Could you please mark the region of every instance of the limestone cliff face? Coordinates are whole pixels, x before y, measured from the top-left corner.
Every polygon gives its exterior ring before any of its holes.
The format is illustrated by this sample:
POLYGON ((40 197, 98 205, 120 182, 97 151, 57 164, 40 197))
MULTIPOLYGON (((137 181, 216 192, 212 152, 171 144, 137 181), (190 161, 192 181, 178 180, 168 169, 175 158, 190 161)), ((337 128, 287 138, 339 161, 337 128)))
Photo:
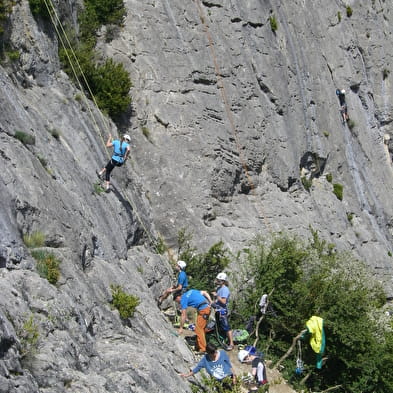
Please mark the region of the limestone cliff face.
MULTIPOLYGON (((109 133, 121 132, 88 101, 78 99, 82 96, 59 67, 56 35, 51 24, 33 18, 26 0, 14 6, 7 35, 20 54, 18 62, 0 64, 0 199, 0 278, 2 293, 0 304, 0 392, 185 392, 189 387, 176 375, 194 362, 182 340, 176 336, 155 305, 155 297, 171 282, 171 269, 167 257, 154 254, 153 240, 160 234, 169 246, 175 245, 179 228, 194 232, 194 241, 203 250, 222 239, 231 250, 241 249, 256 233, 287 231, 309 237, 309 225, 342 250, 350 250, 372 267, 392 296, 392 144, 392 4, 381 1, 349 2, 353 12, 348 18, 343 2, 200 0, 125 1, 128 12, 124 27, 111 43, 100 41, 99 50, 124 64, 134 82, 132 112, 126 131, 132 136, 132 158, 125 168, 115 168, 112 193, 100 195, 94 191, 95 173, 109 158, 103 143, 109 133), (36 230, 45 234, 45 247, 61 260, 61 279, 55 287, 38 276, 35 263, 21 237, 36 230), (110 284, 121 284, 127 292, 140 296, 141 304, 130 325, 125 325, 110 305, 110 284), (34 353, 26 356, 26 323, 32 315, 40 334, 34 353), (341 124, 336 88, 344 88, 353 128, 341 124), (35 143, 24 145, 15 136, 18 130, 35 137, 35 143), (336 198, 332 182, 343 185, 343 200, 336 198), (273 33, 269 19, 277 20, 277 30, 273 33)), ((54 1, 62 19, 76 23, 76 1, 54 1)))

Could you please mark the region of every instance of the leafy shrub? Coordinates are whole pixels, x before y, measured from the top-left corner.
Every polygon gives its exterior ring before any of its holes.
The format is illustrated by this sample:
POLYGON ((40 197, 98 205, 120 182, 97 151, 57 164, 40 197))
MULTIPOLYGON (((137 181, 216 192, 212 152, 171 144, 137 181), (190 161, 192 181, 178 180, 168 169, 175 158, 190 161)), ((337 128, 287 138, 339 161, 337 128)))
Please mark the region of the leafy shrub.
POLYGON ((22 357, 33 356, 35 353, 38 347, 39 336, 39 332, 38 325, 35 323, 33 314, 24 322, 22 329, 19 330, 18 334, 20 338, 21 349, 21 353, 22 357))
POLYGON ((350 6, 346 6, 346 13, 347 17, 351 17, 353 12, 351 7, 350 6))
POLYGON ((278 24, 276 19, 274 15, 272 15, 271 17, 270 15, 269 22, 270 20, 270 25, 272 32, 276 32, 278 28, 278 24))
POLYGON ((347 121, 347 124, 350 130, 352 130, 355 126, 355 122, 351 119, 347 121))
POLYGON ((105 192, 105 190, 102 186, 100 182, 99 181, 93 184, 94 193, 98 194, 99 195, 104 192, 105 192))
POLYGON ((23 240, 25 245, 29 248, 35 248, 44 246, 45 242, 45 236, 42 232, 38 231, 35 231, 30 234, 27 234, 23 235, 23 240))
POLYGON ((339 23, 340 23, 342 18, 341 13, 339 10, 337 13, 337 18, 339 23))
MULTIPOLYGON (((202 369, 200 373, 201 375, 201 384, 193 384, 191 387, 191 391, 194 393, 240 393, 243 391, 241 387, 241 380, 239 377, 235 385, 232 384, 232 377, 226 377, 223 381, 219 381, 215 378, 205 373, 202 369)), ((261 388, 254 393, 261 393, 266 391, 261 388)))
MULTIPOLYGON (((327 343, 326 351, 327 363, 318 374, 314 371, 315 355, 308 344, 304 345, 302 352, 306 368, 311 375, 307 382, 306 391, 322 391, 336 385, 342 385, 342 391, 349 393, 368 392, 389 392, 393 385, 393 374, 388 376, 387 369, 393 364, 392 335, 388 327, 382 327, 375 322, 378 316, 383 316, 382 306, 386 299, 382 289, 362 262, 355 259, 349 254, 335 252, 333 246, 320 239, 316 232, 312 232, 312 238, 305 242, 283 234, 278 234, 269 239, 258 238, 239 258, 238 265, 241 270, 236 285, 241 291, 233 303, 234 311, 231 317, 241 314, 241 320, 247 320, 251 315, 255 315, 255 307, 263 293, 271 293, 269 304, 274 308, 275 314, 266 314, 258 332, 260 347, 265 353, 268 346, 270 358, 279 358, 289 349, 293 338, 305 327, 305 323, 313 314, 323 318, 327 343)), ((293 379, 293 371, 294 367, 292 358, 284 363, 284 377, 293 379)))
POLYGON ((126 319, 132 317, 135 311, 136 307, 140 304, 140 300, 137 296, 131 295, 126 293, 120 285, 113 285, 113 283, 110 287, 112 292, 112 304, 119 312, 121 318, 126 319))
POLYGON ((30 8, 31 11, 34 16, 40 16, 45 19, 49 20, 50 18, 50 14, 46 5, 46 2, 51 8, 51 2, 47 0, 48 1, 42 0, 29 0, 29 4, 30 8))
POLYGON ((14 137, 25 145, 34 145, 35 143, 35 138, 33 135, 25 133, 26 132, 20 131, 16 131, 14 137))
POLYGON ((333 192, 340 201, 344 200, 343 199, 343 185, 336 183, 334 184, 333 185, 333 192))
POLYGON ((40 276, 47 279, 51 284, 55 285, 60 277, 60 261, 56 258, 54 254, 48 252, 43 250, 33 250, 31 254, 32 254, 33 258, 37 261, 37 270, 40 276))
POLYGON ((187 264, 186 270, 189 277, 189 287, 202 290, 214 290, 214 281, 218 273, 223 271, 228 265, 230 261, 228 250, 224 246, 223 242, 219 242, 210 247, 210 249, 205 253, 197 253, 195 248, 191 244, 191 236, 184 229, 178 233, 179 255, 179 259, 184 260, 187 264))
POLYGON ((131 98, 128 94, 132 84, 127 71, 126 71, 121 63, 115 63, 112 59, 108 59, 103 65, 97 67, 92 76, 91 74, 90 86, 97 101, 99 108, 107 112, 112 118, 117 116, 126 110, 129 106, 131 102, 131 98))
POLYGON ((73 78, 78 78, 86 90, 90 90, 96 100, 98 106, 101 110, 106 111, 113 119, 128 108, 131 102, 131 98, 128 94, 132 84, 129 76, 122 63, 115 63, 112 59, 106 60, 103 65, 96 65, 95 54, 90 43, 81 43, 74 51, 80 67, 72 69, 68 59, 73 59, 71 51, 66 49, 59 49, 59 56, 64 68, 65 72, 73 78))
POLYGON ((5 53, 8 57, 11 62, 16 62, 20 57, 20 52, 17 50, 13 50, 11 51, 6 51, 5 53))
POLYGON ((353 213, 349 212, 347 212, 347 218, 350 223, 352 223, 352 222, 354 215, 353 213))
POLYGON ((155 248, 155 249, 158 254, 162 255, 168 250, 168 246, 165 244, 164 239, 160 236, 159 235, 156 243, 155 248))
POLYGON ((333 178, 333 177, 331 173, 327 173, 329 174, 326 174, 326 179, 330 184, 332 182, 333 178))
POLYGON ((86 8, 89 8, 95 15, 97 20, 100 25, 106 25, 110 24, 121 25, 126 14, 126 9, 125 9, 123 0, 85 0, 86 8))

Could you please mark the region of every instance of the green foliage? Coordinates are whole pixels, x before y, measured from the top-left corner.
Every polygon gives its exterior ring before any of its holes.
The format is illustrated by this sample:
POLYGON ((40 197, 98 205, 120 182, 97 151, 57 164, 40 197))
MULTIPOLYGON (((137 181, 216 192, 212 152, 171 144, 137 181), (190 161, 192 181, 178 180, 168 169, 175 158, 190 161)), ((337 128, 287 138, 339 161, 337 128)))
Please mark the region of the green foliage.
POLYGON ((94 73, 90 77, 90 86, 96 99, 99 108, 107 112, 112 118, 117 116, 126 110, 129 106, 131 102, 131 98, 128 94, 132 84, 127 71, 126 71, 121 63, 116 63, 111 59, 107 59, 104 64, 95 68, 94 73))
POLYGON ((34 16, 40 16, 45 19, 49 20, 50 18, 50 14, 46 5, 48 2, 48 6, 51 7, 50 2, 51 1, 39 0, 29 0, 29 4, 30 8, 31 11, 34 16))
POLYGON ((102 186, 101 182, 99 181, 95 183, 94 182, 93 187, 94 193, 98 194, 99 195, 106 191, 105 190, 102 186))
POLYGON ((20 339, 21 349, 21 353, 22 357, 32 356, 35 354, 38 347, 39 336, 39 332, 38 325, 35 323, 33 315, 29 315, 31 316, 24 322, 22 329, 18 333, 20 339))
POLYGON ((19 60, 20 56, 20 52, 17 50, 10 50, 5 52, 6 56, 8 57, 11 62, 15 62, 19 60))
POLYGON ((354 130, 353 129, 355 126, 355 122, 351 119, 347 121, 347 124, 350 130, 354 130))
POLYGON ((328 138, 330 134, 329 133, 328 131, 323 131, 323 135, 327 138, 328 138))
POLYGON ((44 250, 33 250, 31 254, 32 254, 33 258, 37 261, 37 270, 40 276, 47 279, 49 283, 55 285, 60 277, 60 262, 55 256, 55 255, 44 250))
POLYGON ((24 244, 29 248, 35 248, 44 246, 45 242, 45 236, 42 232, 38 231, 35 231, 30 234, 24 234, 23 237, 24 244))
POLYGON ((158 237, 155 248, 157 253, 161 255, 162 255, 168 250, 168 246, 165 244, 164 239, 160 236, 158 236, 158 237))
POLYGON ((304 188, 308 191, 311 189, 312 183, 312 179, 308 179, 306 176, 302 176, 301 179, 302 184, 304 188))
POLYGON ((383 80, 387 79, 390 73, 390 71, 388 69, 384 68, 382 72, 382 74, 383 80))
MULTIPOLYGON (((391 333, 376 325, 375 318, 383 313, 381 306, 385 300, 385 296, 379 284, 370 279, 371 275, 364 264, 345 253, 336 253, 333 246, 320 239, 316 232, 312 230, 312 238, 305 243, 296 238, 281 234, 277 234, 271 239, 258 238, 239 258, 239 265, 243 270, 239 276, 237 287, 242 288, 234 307, 234 315, 241 314, 244 319, 255 314, 255 306, 263 293, 271 293, 269 300, 276 314, 272 315, 267 314, 259 330, 259 341, 263 351, 269 344, 269 357, 276 358, 281 357, 291 345, 293 339, 305 326, 306 321, 313 315, 323 317, 327 342, 327 363, 317 375, 314 371, 315 355, 308 345, 303 345, 303 359, 312 376, 307 380, 308 388, 312 391, 320 391, 335 385, 343 385, 343 391, 350 393, 388 391, 393 382, 393 376, 387 376, 386 366, 382 366, 380 357, 389 364, 393 361, 391 333)), ((289 379, 293 376, 294 358, 284 362, 284 376, 289 379)))
POLYGON ((349 212, 347 212, 347 218, 350 223, 352 223, 352 222, 354 215, 353 213, 349 212))
POLYGON ((337 18, 339 23, 340 23, 342 18, 341 13, 339 10, 337 13, 337 18))
POLYGON ((333 178, 333 177, 331 173, 327 173, 329 174, 326 174, 326 179, 330 184, 332 182, 333 178))
POLYGON ((123 0, 85 0, 86 8, 90 8, 95 15, 97 20, 100 25, 106 25, 110 24, 121 25, 126 14, 126 9, 125 9, 123 0))
POLYGON ((276 32, 278 28, 278 23, 274 15, 273 15, 269 17, 270 25, 272 32, 276 32))
POLYGON ((353 12, 351 7, 350 6, 346 6, 346 13, 347 17, 351 17, 353 12))
POLYGON ((191 238, 193 237, 184 230, 178 232, 179 255, 179 259, 184 260, 187 264, 187 273, 189 277, 189 287, 201 290, 206 290, 210 291, 214 289, 214 280, 218 273, 223 271, 228 265, 230 261, 228 250, 224 246, 223 242, 219 242, 215 244, 205 253, 197 253, 197 250, 191 244, 191 238))
POLYGON ((343 200, 343 185, 342 185, 338 183, 334 183, 333 186, 333 192, 337 198, 338 199, 341 201, 343 200))
POLYGON ((235 385, 233 385, 231 376, 226 377, 223 381, 219 381, 215 378, 208 375, 203 370, 200 372, 201 376, 201 384, 198 383, 191 385, 191 391, 194 393, 241 393, 242 391, 240 384, 240 380, 237 381, 235 385))
POLYGON ((70 64, 69 59, 74 63, 73 53, 69 50, 59 49, 59 56, 64 68, 65 72, 73 78, 77 78, 88 92, 89 88, 95 98, 98 106, 101 110, 105 111, 113 118, 125 111, 129 106, 131 102, 131 98, 128 94, 132 84, 127 71, 121 63, 116 63, 111 59, 106 60, 104 64, 100 65, 96 65, 96 55, 90 42, 80 44, 74 48, 74 52, 80 66, 73 69, 70 64))
POLYGON ((16 131, 14 137, 25 145, 34 145, 35 143, 35 138, 33 135, 25 133, 26 132, 20 131, 16 131))
POLYGON ((119 312, 121 318, 124 319, 131 318, 133 315, 137 306, 140 304, 140 300, 137 296, 133 295, 127 294, 120 285, 113 285, 113 283, 110 287, 112 292, 112 304, 119 312))
POLYGON ((393 256, 391 255, 393 255, 391 251, 388 251, 388 256, 391 257, 393 256))

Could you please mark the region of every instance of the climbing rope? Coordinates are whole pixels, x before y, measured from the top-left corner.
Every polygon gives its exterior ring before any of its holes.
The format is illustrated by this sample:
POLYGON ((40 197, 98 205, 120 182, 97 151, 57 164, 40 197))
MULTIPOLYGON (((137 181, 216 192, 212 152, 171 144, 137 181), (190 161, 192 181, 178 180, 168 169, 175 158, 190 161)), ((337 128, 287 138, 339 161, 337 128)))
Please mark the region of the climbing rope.
MULTIPOLYGON (((241 145, 239 139, 236 125, 233 116, 232 112, 229 105, 224 83, 221 74, 214 48, 214 44, 213 40, 211 36, 209 27, 207 23, 207 19, 204 14, 199 0, 195 0, 198 10, 199 17, 204 28, 205 33, 207 37, 211 53, 217 80, 217 84, 220 90, 221 95, 224 106, 233 134, 237 151, 239 156, 239 160, 241 164, 250 187, 250 189, 254 196, 256 196, 255 190, 255 186, 247 168, 246 159, 243 157, 241 145)), ((270 229, 270 226, 265 214, 259 206, 259 212, 256 205, 256 209, 262 218, 264 220, 266 227, 270 229)))
MULTIPOLYGON (((100 137, 104 146, 105 142, 100 128, 90 107, 89 101, 84 92, 84 89, 78 75, 75 67, 77 67, 88 91, 93 101, 95 106, 99 109, 98 105, 83 71, 67 34, 62 25, 52 0, 44 0, 45 5, 59 40, 65 52, 65 54, 72 70, 74 77, 84 98, 87 107, 94 126, 100 137), (69 52, 70 50, 73 60, 71 58, 69 52), (60 26, 60 33, 58 26, 60 26)), ((105 118, 100 110, 97 111, 100 114, 102 123, 109 129, 109 122, 105 118)), ((109 154, 106 149, 107 156, 109 154)))
MULTIPOLYGON (((64 50, 76 81, 77 81, 79 88, 82 93, 87 105, 89 113, 95 128, 99 135, 106 152, 106 156, 110 156, 106 148, 106 144, 99 126, 90 107, 88 98, 86 96, 81 82, 78 76, 76 68, 77 67, 89 93, 101 117, 102 123, 109 128, 109 121, 107 121, 100 110, 84 73, 67 34, 62 25, 59 17, 52 0, 44 0, 45 5, 50 16, 51 21, 53 25, 62 47, 64 50), (72 60, 69 53, 70 51, 73 59, 72 60)), ((127 200, 131 207, 133 212, 148 238, 153 247, 157 253, 157 240, 153 238, 137 211, 134 201, 128 195, 119 192, 125 200, 127 200)))

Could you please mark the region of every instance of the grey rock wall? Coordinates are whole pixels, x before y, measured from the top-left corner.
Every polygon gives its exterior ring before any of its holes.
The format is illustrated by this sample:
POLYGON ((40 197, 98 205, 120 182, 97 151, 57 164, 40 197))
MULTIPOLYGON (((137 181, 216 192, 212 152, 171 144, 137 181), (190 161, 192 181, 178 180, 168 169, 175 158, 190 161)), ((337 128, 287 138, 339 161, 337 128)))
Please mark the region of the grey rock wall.
MULTIPOLYGON (((308 238, 310 225, 327 240, 365 260, 392 296, 392 185, 392 39, 392 4, 381 1, 349 2, 354 14, 347 18, 344 3, 315 1, 270 2, 225 0, 209 1, 125 1, 128 13, 123 27, 112 43, 104 43, 105 29, 101 32, 100 51, 125 65, 132 78, 132 116, 126 131, 132 135, 132 158, 126 167, 114 169, 112 193, 95 193, 96 172, 110 157, 103 145, 109 131, 116 135, 121 131, 82 96, 59 67, 56 35, 52 25, 32 17, 27 0, 16 3, 7 35, 21 56, 16 64, 4 62, 0 65, 0 288, 0 392, 185 392, 190 387, 176 375, 196 361, 157 308, 154 300, 173 280, 168 258, 154 253, 154 240, 159 235, 174 249, 179 229, 191 230, 196 245, 203 251, 221 239, 233 252, 242 248, 256 235, 284 230, 308 238), (61 279, 55 287, 38 275, 34 260, 22 237, 36 230, 46 235, 44 249, 54 253, 61 261, 61 279), (125 324, 111 307, 110 284, 119 284, 142 300, 135 317, 125 324), (338 101, 335 89, 344 87, 353 128, 341 124, 338 101), (343 201, 337 200, 327 174, 344 187, 343 201), (35 144, 25 145, 15 138, 18 130, 35 137, 35 144), (39 334, 36 345, 29 344, 28 323, 31 319, 39 334), (278 21, 276 33, 271 30, 270 16, 278 21), (309 191, 302 184, 301 177, 312 182, 309 191)), ((76 25, 77 1, 56 2, 61 18, 76 25)))

